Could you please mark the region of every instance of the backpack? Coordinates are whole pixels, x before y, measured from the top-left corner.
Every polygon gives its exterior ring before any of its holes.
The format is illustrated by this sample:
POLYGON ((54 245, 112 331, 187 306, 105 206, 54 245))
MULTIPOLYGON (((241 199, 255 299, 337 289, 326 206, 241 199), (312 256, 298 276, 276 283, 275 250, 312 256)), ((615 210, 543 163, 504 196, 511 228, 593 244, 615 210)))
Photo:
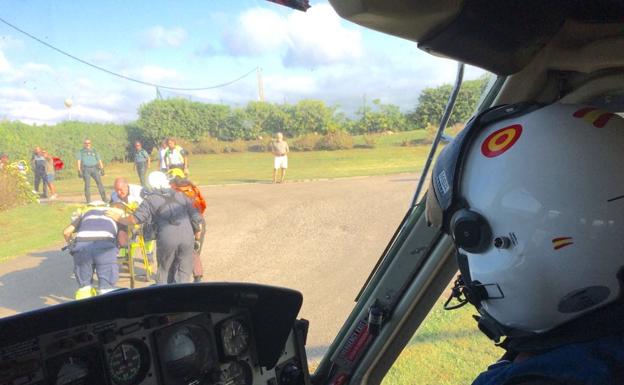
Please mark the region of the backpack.
POLYGON ((183 193, 193 202, 193 205, 199 212, 202 216, 206 209, 207 205, 204 199, 201 194, 200 190, 194 184, 190 183, 188 184, 180 185, 176 185, 172 188, 183 193))

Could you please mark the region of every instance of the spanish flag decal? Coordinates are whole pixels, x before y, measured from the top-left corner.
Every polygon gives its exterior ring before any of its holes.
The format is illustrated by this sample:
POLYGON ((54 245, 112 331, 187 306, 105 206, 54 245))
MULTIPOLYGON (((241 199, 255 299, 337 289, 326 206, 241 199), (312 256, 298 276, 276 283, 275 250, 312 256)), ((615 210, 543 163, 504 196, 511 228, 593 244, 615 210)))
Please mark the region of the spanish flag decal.
POLYGON ((560 237, 552 239, 552 241, 554 250, 557 250, 562 248, 573 244, 573 238, 571 237, 560 237))
POLYGON ((608 122, 615 114, 601 110, 591 107, 586 107, 581 109, 574 112, 573 116, 576 118, 580 118, 598 128, 604 127, 608 122))
POLYGON ((484 156, 491 158, 501 155, 514 145, 521 135, 522 131, 522 126, 519 124, 515 124, 510 126, 500 129, 490 134, 482 143, 481 150, 484 156))

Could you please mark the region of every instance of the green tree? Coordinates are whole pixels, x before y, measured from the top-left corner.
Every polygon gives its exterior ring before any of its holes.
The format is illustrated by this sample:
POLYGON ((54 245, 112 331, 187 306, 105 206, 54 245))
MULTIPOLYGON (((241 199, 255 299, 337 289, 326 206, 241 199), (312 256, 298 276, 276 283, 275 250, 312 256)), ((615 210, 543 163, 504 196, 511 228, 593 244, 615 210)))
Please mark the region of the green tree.
POLYGON ((336 126, 333 118, 335 109, 326 105, 323 101, 307 99, 299 101, 291 110, 292 117, 289 128, 285 131, 293 136, 300 135, 309 132, 325 133, 336 126))
POLYGON ((384 104, 378 99, 374 99, 371 106, 364 104, 357 112, 359 119, 348 127, 351 132, 356 134, 382 132, 389 131, 404 131, 409 129, 410 125, 408 119, 400 110, 398 106, 391 104, 384 104))
MULTIPOLYGON (((448 83, 437 87, 427 88, 422 91, 418 99, 418 103, 414 111, 408 115, 409 119, 417 128, 424 129, 430 124, 434 125, 438 124, 442 116, 452 90, 452 86, 448 83)), ((480 97, 484 90, 490 77, 487 74, 477 79, 463 82, 454 107, 453 112, 449 120, 449 125, 453 125, 459 123, 464 123, 471 117, 475 110, 480 97)))

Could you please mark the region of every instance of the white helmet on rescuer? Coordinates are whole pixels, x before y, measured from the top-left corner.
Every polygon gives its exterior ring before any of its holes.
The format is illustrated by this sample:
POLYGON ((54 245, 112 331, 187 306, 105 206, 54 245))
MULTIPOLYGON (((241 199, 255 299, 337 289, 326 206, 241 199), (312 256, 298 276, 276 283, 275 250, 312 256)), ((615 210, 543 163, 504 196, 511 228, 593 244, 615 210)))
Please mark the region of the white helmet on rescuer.
POLYGON ((462 278, 456 286, 456 298, 474 304, 481 315, 480 328, 495 340, 502 335, 519 336, 545 332, 614 301, 620 296, 621 284, 618 275, 624 264, 624 173, 620 166, 624 152, 624 119, 614 114, 585 106, 557 104, 542 106, 524 103, 490 109, 472 120, 457 138, 442 151, 432 174, 432 182, 427 195, 427 220, 451 235, 458 250, 458 260, 462 278))
POLYGON ((154 189, 162 190, 171 188, 170 187, 169 179, 166 174, 160 171, 152 171, 148 176, 148 184, 154 189))

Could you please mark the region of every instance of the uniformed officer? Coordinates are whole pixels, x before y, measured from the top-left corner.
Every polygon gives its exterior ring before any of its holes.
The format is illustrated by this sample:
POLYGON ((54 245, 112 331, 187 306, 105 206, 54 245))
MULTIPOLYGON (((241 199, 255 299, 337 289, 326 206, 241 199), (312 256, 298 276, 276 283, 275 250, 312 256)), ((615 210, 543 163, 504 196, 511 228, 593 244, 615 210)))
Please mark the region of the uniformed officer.
POLYGON ((98 293, 102 294, 114 290, 118 278, 117 249, 117 234, 118 230, 117 223, 105 214, 111 210, 116 210, 105 206, 105 202, 93 201, 87 210, 80 214, 63 231, 64 238, 70 245, 69 249, 74 261, 74 271, 79 287, 75 295, 76 299, 80 299, 90 297, 98 293), (97 292, 92 285, 94 266, 98 278, 99 288, 97 292))
POLYGON ((102 201, 107 201, 104 187, 101 180, 101 176, 104 176, 104 168, 103 163, 97 152, 92 146, 91 140, 87 138, 84 142, 84 147, 77 153, 77 164, 78 174, 80 178, 83 178, 84 182, 84 192, 87 203, 91 202, 90 185, 90 178, 94 179, 100 194, 102 201))
POLYGON ((166 165, 168 170, 179 169, 183 171, 187 177, 189 173, 188 168, 188 155, 187 151, 180 146, 176 144, 175 139, 171 138, 167 138, 167 149, 165 153, 165 159, 166 165))
POLYGON ((141 142, 137 141, 134 145, 135 151, 134 158, 135 168, 139 177, 141 185, 144 187, 147 187, 145 179, 147 170, 151 167, 151 161, 150 157, 148 153, 142 146, 141 142))
POLYGON ((158 266, 156 284, 175 283, 186 283, 191 281, 193 270, 193 253, 195 248, 199 249, 199 241, 201 237, 201 227, 202 218, 189 199, 182 193, 171 189, 166 175, 158 170, 149 174, 148 181, 152 188, 152 192, 144 196, 144 200, 134 213, 124 217, 124 213, 112 212, 107 213, 112 218, 122 224, 136 224, 155 223, 157 230, 157 256, 158 266))

